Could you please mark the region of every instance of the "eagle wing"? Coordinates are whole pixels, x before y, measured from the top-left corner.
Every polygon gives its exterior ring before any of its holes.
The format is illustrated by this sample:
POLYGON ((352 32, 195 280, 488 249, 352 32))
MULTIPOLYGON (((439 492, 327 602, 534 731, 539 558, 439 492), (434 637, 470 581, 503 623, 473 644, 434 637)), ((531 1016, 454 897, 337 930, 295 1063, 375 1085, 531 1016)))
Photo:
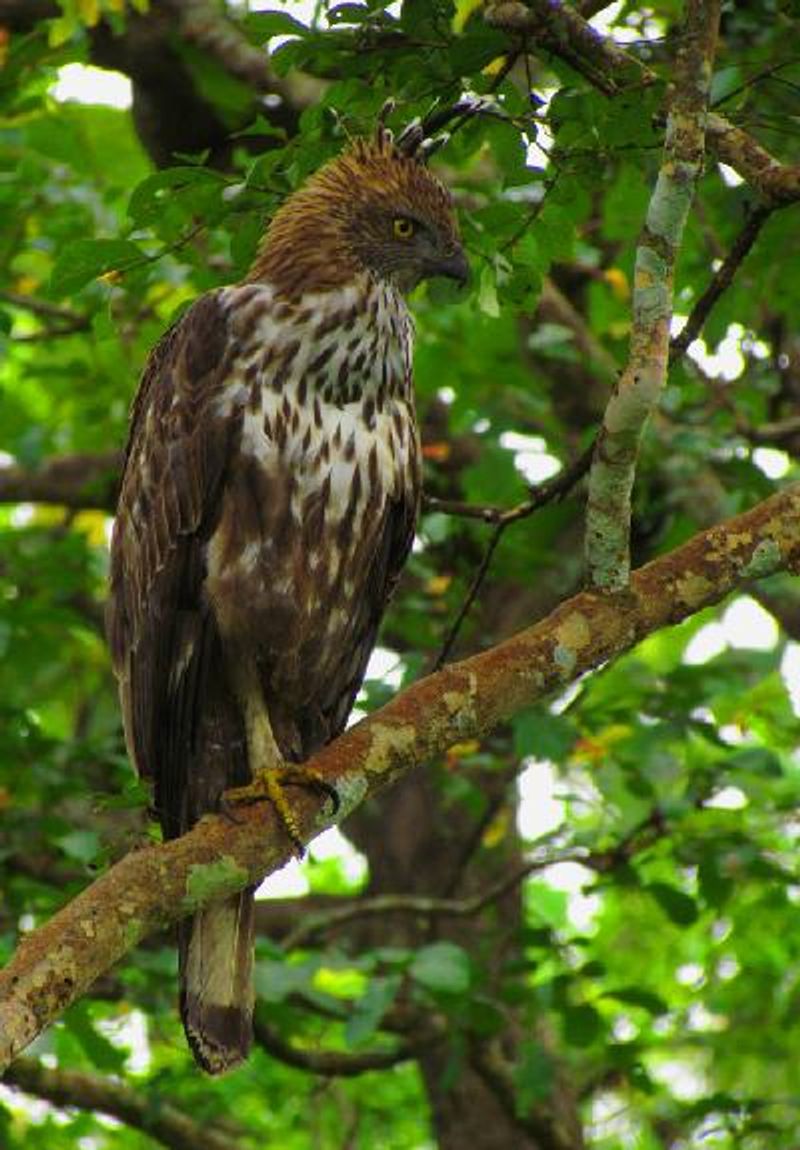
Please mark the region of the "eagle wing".
POLYGON ((407 473, 402 476, 397 496, 388 500, 377 532, 368 534, 365 540, 372 552, 363 557, 364 569, 367 573, 363 592, 354 609, 353 646, 349 671, 343 682, 334 682, 329 698, 322 700, 322 710, 326 720, 326 741, 337 736, 344 728, 365 674, 368 662, 376 642, 379 627, 413 542, 419 502, 419 482, 416 459, 412 457, 407 473))
MULTIPOLYGON (((119 681, 127 746, 141 776, 153 780, 155 806, 167 838, 184 832, 204 806, 203 795, 189 793, 203 787, 193 764, 208 695, 224 691, 224 684, 210 682, 219 672, 219 638, 209 604, 204 601, 205 545, 218 517, 224 476, 242 426, 235 405, 223 416, 220 401, 229 379, 235 348, 219 291, 200 298, 160 340, 148 359, 134 405, 122 484, 112 543, 108 628, 112 659, 119 681)), ((213 786, 220 791, 228 782, 224 777, 213 786)))

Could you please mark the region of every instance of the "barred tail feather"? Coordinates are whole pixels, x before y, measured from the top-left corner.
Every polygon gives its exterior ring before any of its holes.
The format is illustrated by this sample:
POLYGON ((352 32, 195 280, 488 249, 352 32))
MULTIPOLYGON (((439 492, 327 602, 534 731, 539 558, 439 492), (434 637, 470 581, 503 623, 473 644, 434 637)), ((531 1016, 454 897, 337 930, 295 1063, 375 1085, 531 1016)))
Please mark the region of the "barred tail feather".
POLYGON ((219 1074, 233 1068, 247 1058, 252 1041, 253 985, 253 918, 254 888, 249 888, 235 897, 206 907, 180 928, 179 947, 180 1008, 182 1021, 189 1045, 198 1064, 210 1074, 219 1074))

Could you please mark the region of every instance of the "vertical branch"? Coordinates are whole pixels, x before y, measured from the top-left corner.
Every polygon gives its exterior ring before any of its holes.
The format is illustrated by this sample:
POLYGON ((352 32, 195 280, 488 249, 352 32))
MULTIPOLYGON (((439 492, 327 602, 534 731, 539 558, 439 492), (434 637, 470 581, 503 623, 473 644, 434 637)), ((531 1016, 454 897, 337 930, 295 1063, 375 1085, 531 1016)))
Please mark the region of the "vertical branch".
POLYGON ((666 379, 675 264, 692 199, 703 166, 708 98, 719 22, 719 0, 688 0, 686 22, 675 70, 675 91, 668 118, 663 158, 636 253, 633 298, 633 321, 628 364, 607 406, 589 479, 586 539, 586 554, 590 584, 605 591, 620 590, 627 585, 630 572, 629 539, 632 491, 639 446, 648 417, 656 405, 666 379))

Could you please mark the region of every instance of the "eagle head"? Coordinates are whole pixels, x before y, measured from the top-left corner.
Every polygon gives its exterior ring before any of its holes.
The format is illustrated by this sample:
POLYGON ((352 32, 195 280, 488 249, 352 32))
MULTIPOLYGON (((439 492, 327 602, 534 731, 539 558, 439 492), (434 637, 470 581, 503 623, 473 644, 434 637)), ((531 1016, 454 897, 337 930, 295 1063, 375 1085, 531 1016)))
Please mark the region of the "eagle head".
POLYGON ((392 284, 406 294, 428 277, 445 276, 465 284, 469 269, 461 243, 452 201, 447 189, 417 156, 397 146, 389 132, 380 127, 375 139, 357 139, 316 173, 284 203, 271 222, 249 278, 268 281, 289 299, 309 291, 325 291, 342 287, 364 273, 392 284))

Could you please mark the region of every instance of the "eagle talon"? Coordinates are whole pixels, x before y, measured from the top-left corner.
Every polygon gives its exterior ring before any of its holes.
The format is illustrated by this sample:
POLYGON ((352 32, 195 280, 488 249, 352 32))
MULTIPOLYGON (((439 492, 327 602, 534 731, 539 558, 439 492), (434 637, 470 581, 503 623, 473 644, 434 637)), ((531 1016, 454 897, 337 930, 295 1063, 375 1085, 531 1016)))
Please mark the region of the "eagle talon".
POLYGON ((314 770, 298 765, 282 764, 284 765, 257 770, 250 784, 229 789, 223 793, 220 805, 221 810, 238 822, 232 812, 235 806, 268 801, 272 803, 279 821, 291 842, 295 852, 301 859, 305 853, 305 847, 300 835, 296 818, 287 800, 284 790, 287 785, 302 786, 320 792, 332 801, 334 815, 339 811, 340 801, 337 790, 314 770))
POLYGON ((235 812, 235 801, 231 802, 227 796, 227 791, 220 798, 218 808, 219 814, 229 822, 234 825, 242 825, 243 820, 238 817, 235 812))
POLYGON ((341 805, 341 800, 337 789, 330 783, 317 771, 301 767, 289 767, 284 770, 282 780, 283 785, 292 785, 305 787, 315 791, 331 802, 332 808, 331 815, 335 816, 339 812, 341 805))

